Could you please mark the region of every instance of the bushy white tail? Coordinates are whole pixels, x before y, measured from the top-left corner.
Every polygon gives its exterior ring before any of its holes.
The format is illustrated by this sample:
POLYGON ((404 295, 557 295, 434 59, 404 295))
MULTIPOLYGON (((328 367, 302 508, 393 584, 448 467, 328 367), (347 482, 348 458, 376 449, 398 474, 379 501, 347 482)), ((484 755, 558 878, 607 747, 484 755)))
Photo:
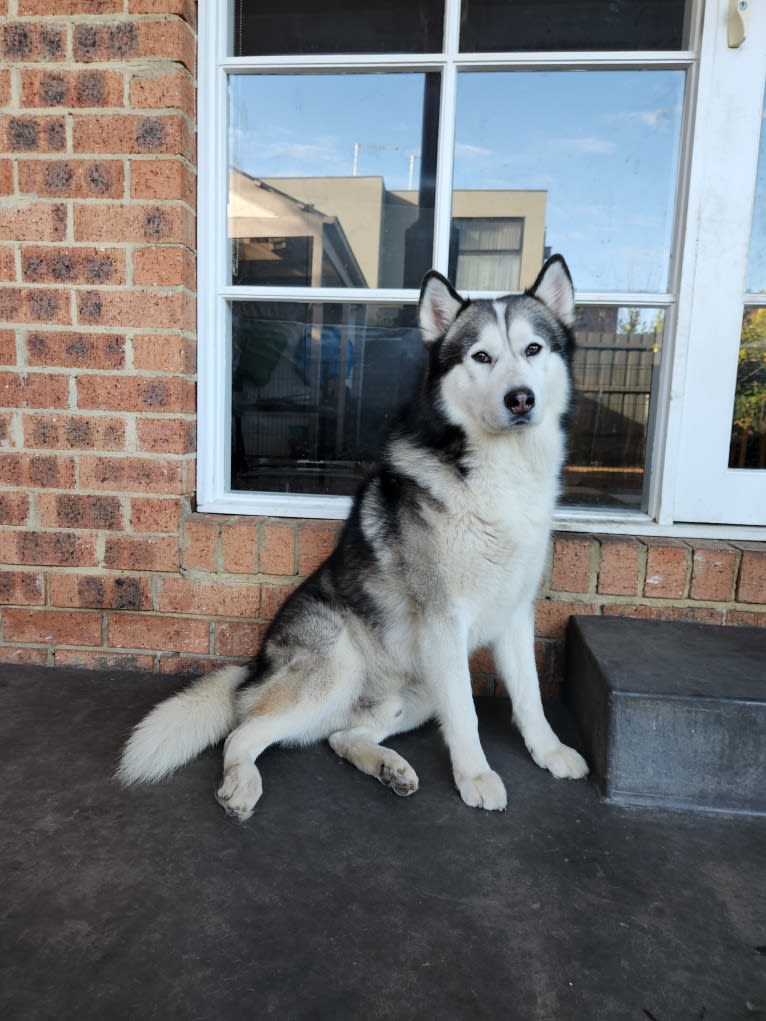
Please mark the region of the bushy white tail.
POLYGON ((227 735, 235 725, 234 693, 247 677, 248 669, 238 666, 228 666, 200 679, 187 688, 156 706, 135 728, 125 747, 115 775, 117 780, 124 785, 154 782, 163 778, 227 735))

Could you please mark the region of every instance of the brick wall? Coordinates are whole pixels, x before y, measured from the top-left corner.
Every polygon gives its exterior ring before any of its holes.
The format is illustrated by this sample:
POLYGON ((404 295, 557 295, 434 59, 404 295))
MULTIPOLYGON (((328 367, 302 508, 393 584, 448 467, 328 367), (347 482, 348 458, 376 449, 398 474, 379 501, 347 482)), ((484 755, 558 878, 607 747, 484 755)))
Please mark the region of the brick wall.
MULTIPOLYGON (((0 658, 12 661, 130 667, 166 672, 208 669, 222 660, 246 658, 283 598, 330 550, 338 528, 334 523, 208 516, 194 514, 195 84, 195 6, 191 0, 0 0, 0 502, 0 658)), ((538 659, 545 693, 554 695, 561 668, 561 641, 568 614, 610 612, 766 626, 766 545, 558 535, 538 608, 538 659)), ((473 659, 477 691, 495 691, 492 662, 481 653, 473 659)))

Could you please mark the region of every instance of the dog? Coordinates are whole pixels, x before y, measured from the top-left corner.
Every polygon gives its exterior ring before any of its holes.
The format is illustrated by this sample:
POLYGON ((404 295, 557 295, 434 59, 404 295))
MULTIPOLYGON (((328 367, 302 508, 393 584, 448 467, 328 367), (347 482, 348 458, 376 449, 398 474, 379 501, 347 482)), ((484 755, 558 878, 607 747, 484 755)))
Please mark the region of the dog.
POLYGON ((417 791, 419 779, 407 760, 380 742, 437 718, 448 748, 455 784, 466 805, 503 811, 508 801, 502 779, 490 766, 480 743, 468 664, 471 651, 487 644, 511 697, 514 720, 534 761, 558 778, 581 778, 589 771, 582 756, 558 740, 543 713, 534 653, 534 600, 544 567, 565 452, 565 425, 572 395, 574 290, 564 258, 549 257, 529 291, 492 300, 466 299, 435 269, 425 275, 417 312, 425 349, 423 378, 418 396, 389 434, 379 466, 360 487, 337 545, 325 562, 289 597, 269 627, 257 655, 248 666, 226 666, 159 704, 134 730, 124 749, 116 777, 124 784, 157 781, 225 737, 222 781, 215 797, 239 821, 249 818, 263 791, 256 759, 271 744, 301 745, 327 739, 336 754, 405 797, 417 791))

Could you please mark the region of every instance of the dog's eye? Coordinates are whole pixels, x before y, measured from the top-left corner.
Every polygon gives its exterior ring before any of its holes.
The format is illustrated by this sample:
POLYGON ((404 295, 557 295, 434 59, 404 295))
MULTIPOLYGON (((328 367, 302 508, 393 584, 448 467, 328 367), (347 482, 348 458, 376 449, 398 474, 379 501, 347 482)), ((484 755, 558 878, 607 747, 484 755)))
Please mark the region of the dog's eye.
POLYGON ((527 346, 525 353, 527 357, 531 357, 538 354, 542 349, 542 345, 538 343, 532 343, 527 346))
POLYGON ((492 360, 490 356, 486 351, 480 350, 481 351, 474 352, 471 357, 475 361, 482 364, 490 364, 492 360))

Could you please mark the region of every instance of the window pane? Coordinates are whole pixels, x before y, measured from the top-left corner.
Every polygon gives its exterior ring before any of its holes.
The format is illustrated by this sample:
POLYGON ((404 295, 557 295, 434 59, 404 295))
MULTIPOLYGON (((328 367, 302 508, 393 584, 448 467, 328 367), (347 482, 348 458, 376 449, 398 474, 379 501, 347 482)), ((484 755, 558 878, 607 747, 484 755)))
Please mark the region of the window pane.
POLYGON ((414 306, 359 304, 312 304, 277 302, 236 302, 232 304, 232 489, 274 492, 347 495, 353 493, 369 465, 379 456, 382 439, 396 409, 409 399, 420 372, 422 347, 414 306))
POLYGON ((672 50, 685 48, 684 16, 685 0, 462 0, 461 49, 465 52, 584 50, 672 50))
POLYGON ((729 457, 729 468, 766 469, 766 307, 746 309, 743 319, 729 457))
POLYGON ((659 371, 664 325, 664 312, 656 308, 620 308, 603 306, 578 309, 577 344, 574 366, 577 396, 571 427, 563 502, 570 505, 583 505, 641 510, 647 458, 647 438, 650 420, 650 406, 659 371))
MULTIPOLYGON (((513 217, 522 219, 521 285, 530 285, 549 250, 565 254, 579 291, 663 292, 667 288, 684 82, 683 71, 577 71, 545 72, 466 72, 459 75, 454 170, 453 225, 458 218, 490 216, 513 217)), ((451 265, 455 266, 457 237, 453 231, 451 265)))
POLYGON ((242 0, 235 0, 233 7, 233 51, 235 56, 326 54, 345 53, 409 53, 441 51, 443 34, 443 0, 321 0, 242 0))
POLYGON ((231 240, 233 284, 377 287, 416 287, 432 263, 434 199, 440 76, 429 73, 307 75, 247 75, 230 77, 229 162, 231 169, 229 203, 229 235, 231 240))

